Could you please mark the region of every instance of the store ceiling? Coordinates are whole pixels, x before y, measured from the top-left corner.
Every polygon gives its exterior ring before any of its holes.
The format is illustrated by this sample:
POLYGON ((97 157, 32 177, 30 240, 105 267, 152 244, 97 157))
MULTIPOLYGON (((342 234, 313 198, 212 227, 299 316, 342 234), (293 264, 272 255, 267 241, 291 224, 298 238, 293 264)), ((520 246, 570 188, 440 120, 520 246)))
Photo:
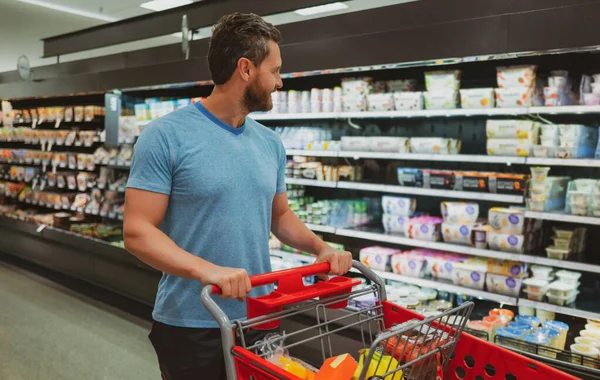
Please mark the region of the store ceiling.
MULTIPOLYGON (((41 39, 95 26, 109 22, 154 12, 139 6, 149 0, 104 0, 100 2, 93 0, 0 0, 0 72, 15 70, 17 59, 20 55, 27 55, 33 67, 57 63, 55 58, 43 59, 41 39), (36 3, 49 4, 58 8, 63 8, 63 11, 36 5, 36 3), (72 14, 67 11, 73 11, 81 14, 72 14)), ((71 54, 60 58, 61 62, 82 59, 174 43, 179 42, 180 36, 170 35, 79 53, 71 54)), ((348 9, 315 16, 300 16, 292 12, 284 14, 269 16, 269 21, 278 25, 337 14, 419 0, 353 0, 344 2, 349 5, 348 9)), ((196 38, 205 38, 210 36, 210 28, 203 28, 196 34, 196 38)))

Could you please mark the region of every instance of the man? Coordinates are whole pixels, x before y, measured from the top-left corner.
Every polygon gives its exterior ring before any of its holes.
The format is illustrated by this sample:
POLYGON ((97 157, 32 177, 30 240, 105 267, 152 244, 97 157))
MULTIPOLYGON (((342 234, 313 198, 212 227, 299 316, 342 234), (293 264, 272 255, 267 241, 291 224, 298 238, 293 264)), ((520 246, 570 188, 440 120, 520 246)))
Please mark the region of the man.
MULTIPOLYGON (((214 29, 208 55, 208 63, 215 86, 211 95, 205 100, 165 116, 147 126, 137 141, 126 196, 124 235, 126 248, 139 259, 164 273, 159 285, 153 316, 155 321, 150 337, 157 353, 163 378, 170 380, 195 379, 219 379, 224 377, 222 349, 217 324, 200 304, 200 293, 203 286, 213 283, 223 289, 219 305, 232 320, 245 318, 246 313, 243 298, 251 289, 249 276, 271 271, 268 242, 270 230, 284 243, 317 255, 317 262, 330 262, 333 275, 345 274, 351 268, 351 253, 334 250, 308 230, 288 207, 284 175, 286 164, 285 150, 277 134, 246 116, 252 111, 267 111, 272 108, 271 93, 282 87, 280 72, 282 62, 278 45, 281 37, 277 29, 256 15, 237 13, 222 17, 214 29)), ((252 296, 264 294, 266 288, 252 290, 252 296)))

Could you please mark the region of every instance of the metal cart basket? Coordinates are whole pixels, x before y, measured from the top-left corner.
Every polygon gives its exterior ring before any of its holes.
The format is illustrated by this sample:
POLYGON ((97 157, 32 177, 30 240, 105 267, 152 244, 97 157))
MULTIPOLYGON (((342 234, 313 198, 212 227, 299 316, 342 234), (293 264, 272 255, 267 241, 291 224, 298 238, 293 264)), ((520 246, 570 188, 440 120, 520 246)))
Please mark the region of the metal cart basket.
POLYGON ((334 277, 327 281, 305 286, 303 277, 329 272, 329 264, 321 263, 251 277, 252 286, 257 287, 277 283, 277 289, 267 295, 255 298, 247 297, 247 320, 231 322, 210 295, 221 293, 217 286, 205 286, 201 296, 202 304, 213 316, 220 326, 228 380, 244 380, 301 379, 264 358, 268 354, 259 350, 264 341, 250 342, 244 334, 251 330, 270 330, 279 328, 281 323, 296 316, 311 316, 316 321, 313 325, 283 332, 282 347, 289 349, 318 346, 323 361, 330 357, 346 353, 353 355, 362 367, 358 380, 499 379, 514 380, 531 376, 536 379, 576 379, 571 376, 492 344, 462 333, 473 307, 470 302, 427 318, 387 301, 384 283, 374 272, 356 260, 352 266, 373 283, 369 287, 358 287, 361 281, 343 276, 334 277), (350 350, 348 335, 355 337, 352 341, 362 348, 360 355, 350 350), (335 339, 345 339, 341 344, 335 339))

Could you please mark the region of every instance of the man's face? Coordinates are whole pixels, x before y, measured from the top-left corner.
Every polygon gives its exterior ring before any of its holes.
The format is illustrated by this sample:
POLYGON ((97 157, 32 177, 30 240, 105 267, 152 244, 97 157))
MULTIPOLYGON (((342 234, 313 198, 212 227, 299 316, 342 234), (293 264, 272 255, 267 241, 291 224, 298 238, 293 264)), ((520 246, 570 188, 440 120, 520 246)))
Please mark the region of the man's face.
POLYGON ((282 83, 280 75, 280 71, 282 63, 279 46, 273 41, 268 41, 269 50, 269 54, 257 68, 258 72, 254 78, 249 84, 244 93, 244 103, 249 112, 262 111, 267 111, 271 110, 273 106, 271 97, 271 93, 282 87, 282 83))

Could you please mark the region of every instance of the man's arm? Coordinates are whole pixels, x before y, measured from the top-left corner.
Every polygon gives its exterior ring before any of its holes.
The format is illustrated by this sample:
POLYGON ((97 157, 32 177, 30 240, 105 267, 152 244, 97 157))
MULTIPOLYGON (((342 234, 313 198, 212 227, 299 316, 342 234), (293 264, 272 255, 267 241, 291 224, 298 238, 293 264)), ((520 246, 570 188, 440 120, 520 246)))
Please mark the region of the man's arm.
POLYGON ((272 223, 272 232, 282 243, 306 252, 317 255, 317 262, 329 262, 331 266, 330 274, 337 275, 346 274, 352 265, 352 256, 350 252, 336 250, 320 239, 309 229, 305 225, 293 212, 289 207, 286 191, 279 194, 276 194, 273 200, 272 223))
POLYGON ((204 284, 212 284, 217 285, 221 288, 223 297, 230 298, 240 298, 246 295, 251 289, 250 281, 247 273, 244 269, 220 267, 187 252, 179 247, 164 233, 159 228, 167 209, 169 195, 131 188, 127 188, 124 217, 124 236, 125 248, 139 259, 149 265, 158 270, 180 277, 197 280, 204 284))

